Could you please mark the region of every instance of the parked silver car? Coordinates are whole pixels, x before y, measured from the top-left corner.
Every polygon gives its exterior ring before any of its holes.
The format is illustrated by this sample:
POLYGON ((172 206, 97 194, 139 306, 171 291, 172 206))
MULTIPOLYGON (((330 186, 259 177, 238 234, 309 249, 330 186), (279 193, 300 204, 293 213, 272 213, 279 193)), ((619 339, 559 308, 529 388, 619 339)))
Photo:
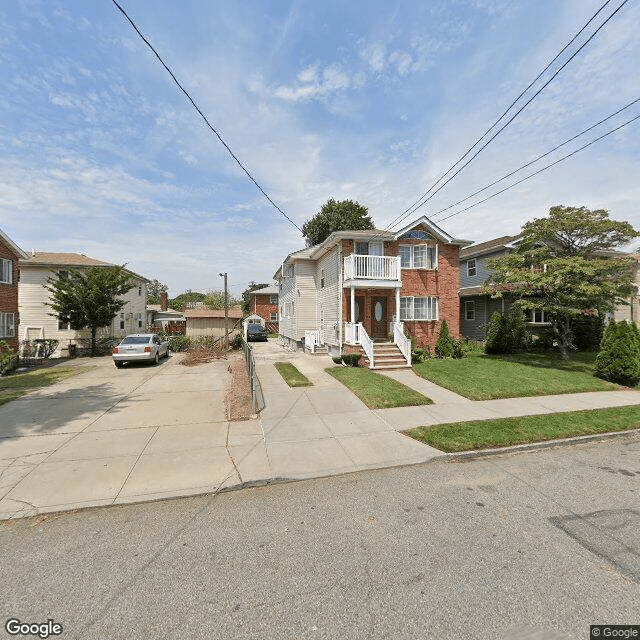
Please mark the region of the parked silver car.
POLYGON ((112 349, 112 356, 116 367, 121 368, 125 362, 153 362, 157 365, 161 357, 168 356, 169 345, 168 341, 162 339, 158 336, 154 334, 132 334, 125 337, 118 346, 112 349))

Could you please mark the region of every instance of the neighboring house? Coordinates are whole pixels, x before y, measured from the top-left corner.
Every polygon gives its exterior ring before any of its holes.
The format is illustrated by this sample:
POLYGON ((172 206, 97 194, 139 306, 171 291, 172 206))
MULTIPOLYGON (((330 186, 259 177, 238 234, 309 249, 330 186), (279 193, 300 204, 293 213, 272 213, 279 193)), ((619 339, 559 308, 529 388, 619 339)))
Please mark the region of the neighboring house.
POLYGON ((18 345, 19 299, 19 271, 20 261, 28 256, 7 236, 0 229, 0 340, 7 342, 10 348, 16 352, 18 345))
MULTIPOLYGON (((94 259, 82 254, 71 253, 32 252, 20 263, 19 304, 20 316, 19 339, 23 340, 36 338, 57 339, 60 344, 55 355, 67 355, 70 345, 75 345, 90 337, 90 330, 75 331, 71 329, 68 323, 64 323, 54 316, 50 315, 53 311, 47 304, 51 300, 49 291, 45 287, 49 278, 75 270, 81 271, 94 267, 112 267, 116 265, 94 259)), ((134 286, 124 297, 125 305, 112 321, 111 325, 103 328, 99 333, 98 337, 122 337, 128 334, 146 331, 146 314, 147 284, 149 280, 125 268, 134 286)))
POLYGON ((466 338, 476 340, 484 340, 486 327, 495 310, 505 314, 509 303, 508 294, 496 299, 487 294, 482 294, 482 286, 492 272, 487 265, 489 260, 504 256, 515 251, 519 235, 513 236, 504 236, 463 248, 460 252, 460 333, 466 338))
MULTIPOLYGON (((225 309, 209 309, 202 306, 194 309, 186 309, 183 313, 186 320, 186 335, 191 338, 212 337, 220 337, 225 335, 225 309)), ((227 324, 229 336, 232 336, 242 331, 242 321, 243 315, 241 307, 238 305, 228 308, 228 324, 227 324)))
POLYGON ((250 314, 258 316, 264 320, 263 325, 267 327, 270 332, 278 333, 278 308, 279 304, 278 299, 279 293, 279 289, 278 285, 270 285, 250 292, 249 297, 249 302, 250 314))
POLYGON ((178 311, 168 308, 168 296, 167 292, 162 292, 160 296, 160 305, 147 304, 147 326, 159 328, 164 331, 171 334, 184 333, 185 329, 186 320, 182 311, 178 311))
POLYGON ((628 322, 640 323, 640 305, 638 293, 640 290, 640 254, 630 254, 634 261, 632 268, 634 276, 634 280, 636 287, 636 292, 627 300, 628 304, 618 305, 613 315, 614 319, 617 321, 625 320, 628 322))
POLYGON ((416 339, 417 346, 434 347, 442 320, 446 320, 453 338, 459 337, 459 303, 458 292, 460 248, 469 245, 470 241, 453 238, 424 216, 396 232, 378 230, 333 232, 322 244, 289 254, 274 276, 279 285, 279 335, 285 345, 291 348, 307 347, 313 350, 323 346, 331 355, 362 349, 369 365, 374 368, 395 364, 410 364, 410 345, 404 333, 416 339))

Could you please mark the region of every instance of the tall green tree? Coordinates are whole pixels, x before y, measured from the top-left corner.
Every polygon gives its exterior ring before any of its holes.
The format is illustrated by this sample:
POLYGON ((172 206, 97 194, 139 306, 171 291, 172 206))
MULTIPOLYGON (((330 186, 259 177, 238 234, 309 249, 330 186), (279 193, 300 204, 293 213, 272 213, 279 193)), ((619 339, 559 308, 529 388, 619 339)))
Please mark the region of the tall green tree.
POLYGON ((332 232, 343 230, 368 230, 376 228, 368 212, 367 207, 351 200, 337 201, 333 199, 329 199, 317 214, 305 222, 302 228, 302 232, 308 246, 313 246, 322 243, 332 232))
POLYGON ((608 212, 601 210, 591 211, 585 208, 558 206, 551 209, 548 217, 527 222, 522 229, 521 241, 515 253, 489 261, 488 265, 493 271, 484 289, 498 297, 507 291, 518 298, 523 309, 543 311, 549 323, 563 359, 567 359, 573 346, 572 331, 572 319, 597 310, 600 314, 613 311, 618 304, 624 304, 633 291, 632 258, 609 253, 639 235, 629 223, 610 220, 608 212))
MULTIPOLYGON (((223 309, 225 305, 225 300, 224 291, 220 290, 209 290, 207 293, 203 301, 206 307, 210 309, 223 309)), ((230 307, 241 304, 241 300, 235 298, 229 291, 227 294, 227 306, 230 307)))
POLYGON ((147 295, 148 293, 147 302, 149 304, 160 304, 160 296, 162 292, 168 291, 168 285, 161 283, 158 279, 154 279, 147 284, 147 295))
POLYGON ((88 327, 91 331, 91 354, 96 355, 96 337, 98 329, 109 325, 126 302, 119 297, 124 295, 135 286, 130 277, 125 271, 123 265, 113 267, 92 267, 85 271, 71 270, 67 273, 61 273, 53 278, 49 278, 45 287, 51 293, 50 300, 47 304, 55 313, 48 314, 70 324, 71 329, 79 331, 88 327))
POLYGON ((168 307, 176 311, 181 311, 188 303, 205 302, 206 294, 188 289, 186 292, 180 294, 168 302, 168 307))

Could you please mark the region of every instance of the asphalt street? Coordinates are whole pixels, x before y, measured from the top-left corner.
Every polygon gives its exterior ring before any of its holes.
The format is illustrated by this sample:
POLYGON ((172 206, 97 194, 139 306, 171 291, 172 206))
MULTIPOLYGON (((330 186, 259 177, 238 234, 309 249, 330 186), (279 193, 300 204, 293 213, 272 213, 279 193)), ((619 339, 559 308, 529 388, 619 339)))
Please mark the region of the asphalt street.
POLYGON ((473 639, 587 639, 590 624, 640 624, 640 438, 636 435, 624 439, 459 462, 439 462, 247 489, 214 495, 94 509, 0 523, 0 589, 4 623, 9 617, 30 623, 53 621, 63 626, 61 638, 96 638, 335 639, 404 638, 473 639))

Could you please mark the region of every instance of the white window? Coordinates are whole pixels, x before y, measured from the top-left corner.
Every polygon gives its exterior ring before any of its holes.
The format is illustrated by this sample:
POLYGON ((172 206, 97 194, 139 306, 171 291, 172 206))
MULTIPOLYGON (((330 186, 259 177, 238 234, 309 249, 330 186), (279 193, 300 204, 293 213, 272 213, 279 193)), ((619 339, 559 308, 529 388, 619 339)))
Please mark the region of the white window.
POLYGON ((274 312, 270 313, 270 321, 273 322, 277 322, 278 320, 278 314, 277 312, 274 312))
POLYGON ((475 301, 465 301, 465 320, 471 321, 475 320, 475 301))
POLYGON ((270 294, 269 299, 269 303, 277 305, 278 303, 278 294, 270 294))
POLYGON ((288 318, 290 318, 294 316, 294 302, 285 302, 284 305, 284 316, 288 318))
POLYGON ((401 268, 412 269, 437 269, 438 261, 438 254, 437 245, 399 245, 399 254, 401 258, 401 268))
POLYGON ((438 319, 438 298, 434 297, 400 297, 400 320, 423 320, 432 321, 438 319))
POLYGON ((468 277, 471 277, 476 276, 477 272, 476 261, 475 259, 469 259, 471 260, 467 260, 467 273, 468 277))
POLYGON ((60 318, 58 318, 58 330, 65 331, 71 330, 70 329, 70 322, 65 322, 60 318))
POLYGON ((320 275, 320 288, 324 288, 325 286, 325 271, 326 270, 322 269, 320 275))
POLYGON ((0 259, 0 283, 10 284, 9 285, 13 284, 13 261, 6 259, 0 259))
POLYGON ((549 324, 550 320, 546 312, 542 310, 536 309, 525 310, 525 314, 528 322, 535 324, 549 324))
POLYGON ((5 338, 9 337, 10 338, 15 336, 15 318, 13 313, 0 313, 0 337, 5 338))
POLYGON ((384 242, 355 242, 355 254, 359 255, 384 256, 384 242))

